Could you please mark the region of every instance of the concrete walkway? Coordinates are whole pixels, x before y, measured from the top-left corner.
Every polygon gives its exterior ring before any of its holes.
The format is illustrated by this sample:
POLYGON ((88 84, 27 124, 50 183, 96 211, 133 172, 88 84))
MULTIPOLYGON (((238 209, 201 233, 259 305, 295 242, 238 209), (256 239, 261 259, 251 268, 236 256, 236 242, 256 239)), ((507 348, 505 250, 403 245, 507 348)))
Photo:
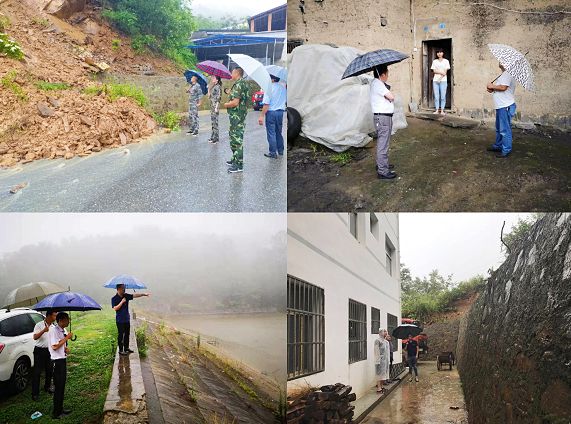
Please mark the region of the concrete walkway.
POLYGON ((418 366, 420 382, 409 382, 409 376, 405 375, 401 383, 381 402, 364 417, 361 424, 467 424, 467 414, 460 379, 455 366, 451 372, 447 369, 438 372, 435 361, 419 362, 418 366))
POLYGON ((211 134, 210 115, 201 114, 199 136, 186 135, 187 128, 168 134, 159 134, 139 143, 130 144, 122 148, 111 149, 82 158, 42 160, 0 171, 0 212, 18 211, 23 212, 286 212, 286 158, 270 159, 263 156, 268 150, 265 127, 257 124, 259 113, 250 111, 246 123, 244 155, 244 172, 240 174, 228 174, 226 162, 231 156, 228 138, 229 119, 225 114, 220 116, 220 142, 214 145, 207 142, 211 134), (27 183, 26 187, 12 195, 8 190, 22 183, 27 183))
POLYGON ((107 396, 104 406, 104 424, 118 424, 143 423, 148 422, 145 397, 145 389, 136 339, 134 332, 134 326, 131 326, 129 346, 135 352, 126 356, 119 355, 118 348, 115 357, 115 361, 113 367, 113 371, 107 396))
POLYGON ((367 393, 352 403, 355 407, 354 412, 354 423, 360 423, 375 407, 392 393, 402 381, 403 377, 407 375, 405 371, 399 376, 397 377, 398 379, 385 386, 385 392, 381 394, 376 392, 376 387, 372 387, 367 393))

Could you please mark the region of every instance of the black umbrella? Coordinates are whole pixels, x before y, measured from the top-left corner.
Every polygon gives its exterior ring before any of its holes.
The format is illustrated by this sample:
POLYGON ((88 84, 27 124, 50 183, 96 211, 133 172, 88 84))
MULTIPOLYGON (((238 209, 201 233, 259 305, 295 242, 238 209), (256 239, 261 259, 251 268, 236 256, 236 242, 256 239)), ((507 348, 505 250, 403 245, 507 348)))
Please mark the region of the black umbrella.
POLYGON ((366 53, 354 59, 346 69, 341 79, 359 75, 372 71, 376 67, 382 65, 390 65, 399 62, 409 57, 405 54, 391 49, 382 49, 375 51, 366 53))
POLYGON ((398 339, 404 339, 408 338, 409 333, 410 334, 414 337, 418 335, 422 332, 421 328, 415 325, 411 324, 402 324, 394 329, 392 333, 392 336, 398 339))

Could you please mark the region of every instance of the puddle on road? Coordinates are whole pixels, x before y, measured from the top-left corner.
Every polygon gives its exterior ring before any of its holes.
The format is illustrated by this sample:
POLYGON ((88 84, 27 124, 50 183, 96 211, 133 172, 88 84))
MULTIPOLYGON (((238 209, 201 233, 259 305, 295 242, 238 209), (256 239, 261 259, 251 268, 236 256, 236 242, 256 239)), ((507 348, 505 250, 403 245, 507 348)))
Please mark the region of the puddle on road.
POLYGON ((129 356, 120 356, 118 366, 118 380, 117 384, 116 389, 119 395, 119 400, 116 405, 118 408, 132 410, 133 408, 132 396, 133 390, 131 380, 131 371, 130 360, 129 356))
POLYGON ((421 362, 419 366, 419 382, 408 382, 410 376, 406 375, 402 383, 361 422, 369 424, 467 424, 467 414, 460 379, 456 369, 437 371, 435 362, 421 362))

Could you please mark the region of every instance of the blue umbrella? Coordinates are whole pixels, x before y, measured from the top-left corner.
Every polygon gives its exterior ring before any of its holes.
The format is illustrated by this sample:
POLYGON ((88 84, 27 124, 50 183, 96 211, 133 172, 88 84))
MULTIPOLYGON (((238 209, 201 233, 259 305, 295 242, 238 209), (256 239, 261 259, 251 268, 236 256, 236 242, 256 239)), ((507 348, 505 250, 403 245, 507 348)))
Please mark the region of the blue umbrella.
POLYGON ((206 95, 206 94, 208 90, 207 89, 208 81, 205 76, 200 73, 196 71, 190 70, 188 70, 184 72, 184 76, 185 76, 188 83, 191 83, 191 80, 194 75, 198 78, 198 82, 201 88, 203 94, 206 95))
MULTIPOLYGON (((53 309, 67 311, 77 311, 100 310, 103 309, 97 302, 90 297, 81 293, 71 292, 54 293, 46 297, 31 308, 39 311, 53 309)), ((71 317, 70 319, 70 332, 71 330, 71 317)), ((76 336, 74 336, 73 341, 76 341, 76 336)))
POLYGON ((116 289, 117 284, 124 284, 126 289, 145 289, 147 288, 145 284, 133 276, 127 275, 118 275, 110 279, 103 287, 108 288, 116 289))
POLYGON ((283 67, 276 65, 268 65, 270 66, 266 66, 266 69, 270 75, 272 75, 280 79, 280 81, 286 83, 287 81, 287 69, 283 67))

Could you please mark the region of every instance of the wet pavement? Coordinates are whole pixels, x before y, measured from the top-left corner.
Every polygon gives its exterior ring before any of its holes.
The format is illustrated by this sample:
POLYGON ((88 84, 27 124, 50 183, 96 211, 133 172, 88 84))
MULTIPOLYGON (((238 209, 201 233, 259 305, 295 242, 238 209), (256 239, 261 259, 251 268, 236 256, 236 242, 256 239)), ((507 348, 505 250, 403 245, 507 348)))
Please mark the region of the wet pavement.
POLYGON ((186 134, 186 127, 176 133, 155 135, 147 140, 120 148, 107 150, 83 158, 42 160, 0 171, 0 212, 18 211, 25 212, 286 212, 286 158, 270 159, 263 156, 268 150, 265 128, 257 124, 258 112, 250 111, 246 123, 244 158, 244 172, 240 174, 228 174, 226 162, 231 156, 228 140, 228 118, 226 114, 220 114, 220 127, 221 141, 213 146, 207 142, 210 136, 210 115, 201 115, 199 136, 195 137, 186 134), (11 188, 22 183, 29 184, 15 194, 8 193, 11 188))
POLYGON ((392 392, 363 419, 362 424, 467 424, 468 420, 460 379, 455 366, 452 371, 447 370, 437 371, 435 360, 430 362, 419 362, 418 368, 419 372, 419 382, 409 382, 409 375, 405 374, 402 383, 392 392))

